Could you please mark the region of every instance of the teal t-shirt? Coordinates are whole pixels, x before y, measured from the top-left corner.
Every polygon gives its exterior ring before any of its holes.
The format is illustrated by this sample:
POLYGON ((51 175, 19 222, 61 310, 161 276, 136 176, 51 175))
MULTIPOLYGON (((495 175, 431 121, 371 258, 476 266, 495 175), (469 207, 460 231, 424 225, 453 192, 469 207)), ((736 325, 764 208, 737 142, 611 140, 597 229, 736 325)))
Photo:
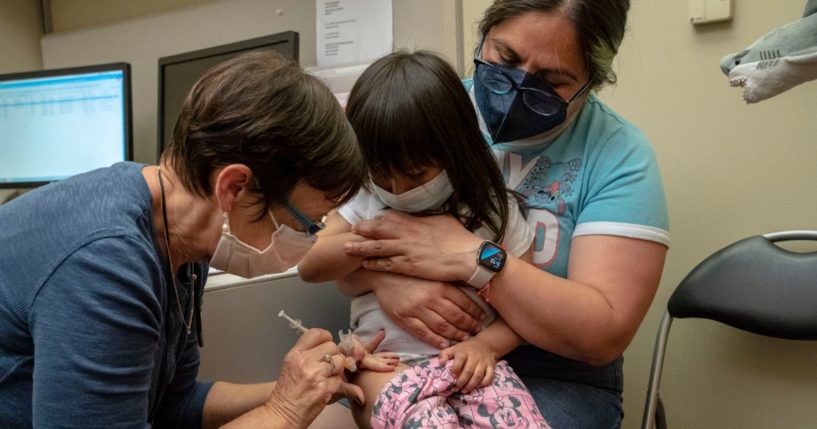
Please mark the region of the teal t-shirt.
MULTIPOLYGON (((535 266, 566 279, 572 237, 586 235, 612 235, 653 241, 669 246, 668 219, 666 204, 657 162, 653 149, 642 132, 591 94, 582 111, 571 126, 552 140, 539 142, 531 141, 496 144, 491 146, 496 156, 508 187, 525 195, 528 207, 527 220, 535 232, 533 261, 535 266)), ((492 141, 474 102, 486 141, 492 141)), ((465 80, 464 85, 473 99, 472 80, 465 80)))

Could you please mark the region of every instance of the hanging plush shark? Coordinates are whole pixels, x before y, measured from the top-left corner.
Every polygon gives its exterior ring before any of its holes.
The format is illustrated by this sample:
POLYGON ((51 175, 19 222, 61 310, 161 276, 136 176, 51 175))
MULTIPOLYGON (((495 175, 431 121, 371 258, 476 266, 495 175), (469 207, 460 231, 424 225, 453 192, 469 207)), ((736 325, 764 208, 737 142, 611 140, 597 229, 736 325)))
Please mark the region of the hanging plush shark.
POLYGON ((747 103, 753 103, 767 99, 788 90, 797 85, 817 78, 817 0, 808 0, 802 18, 770 32, 761 37, 743 51, 725 56, 721 61, 721 69, 729 78, 731 87, 743 87, 743 97, 747 103))

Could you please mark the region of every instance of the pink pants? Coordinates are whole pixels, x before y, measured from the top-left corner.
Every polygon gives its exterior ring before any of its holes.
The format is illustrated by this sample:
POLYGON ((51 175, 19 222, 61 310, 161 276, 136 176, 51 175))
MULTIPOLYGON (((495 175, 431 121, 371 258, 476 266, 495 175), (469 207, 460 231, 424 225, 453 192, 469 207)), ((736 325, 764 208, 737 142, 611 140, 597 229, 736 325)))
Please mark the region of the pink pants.
POLYGON ((493 385, 477 388, 466 394, 454 391, 456 377, 450 369, 452 361, 442 365, 436 357, 410 368, 397 375, 384 386, 374 404, 371 421, 372 429, 411 428, 435 428, 439 429, 462 428, 550 428, 541 415, 532 397, 522 382, 505 361, 497 361, 493 385))

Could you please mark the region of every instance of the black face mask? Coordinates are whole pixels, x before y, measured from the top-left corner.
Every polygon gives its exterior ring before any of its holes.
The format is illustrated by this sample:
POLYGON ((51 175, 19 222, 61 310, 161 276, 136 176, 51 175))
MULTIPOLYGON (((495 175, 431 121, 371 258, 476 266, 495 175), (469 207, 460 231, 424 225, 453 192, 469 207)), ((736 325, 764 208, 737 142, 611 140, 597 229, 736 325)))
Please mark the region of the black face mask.
POLYGON ((590 80, 568 101, 563 100, 546 82, 518 68, 492 64, 476 58, 475 62, 474 93, 477 105, 494 143, 510 142, 543 133, 557 127, 565 121, 569 104, 589 87, 590 80))

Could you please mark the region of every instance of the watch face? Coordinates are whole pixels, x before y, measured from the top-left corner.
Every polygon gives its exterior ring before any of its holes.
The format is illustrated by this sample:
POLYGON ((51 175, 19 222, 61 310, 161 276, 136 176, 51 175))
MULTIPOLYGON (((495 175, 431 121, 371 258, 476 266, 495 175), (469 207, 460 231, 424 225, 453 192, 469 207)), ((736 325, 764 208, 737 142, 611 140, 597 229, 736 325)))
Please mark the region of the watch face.
POLYGON ((500 247, 495 244, 486 241, 480 249, 479 260, 480 265, 494 272, 498 272, 503 268, 507 256, 505 251, 500 247))

